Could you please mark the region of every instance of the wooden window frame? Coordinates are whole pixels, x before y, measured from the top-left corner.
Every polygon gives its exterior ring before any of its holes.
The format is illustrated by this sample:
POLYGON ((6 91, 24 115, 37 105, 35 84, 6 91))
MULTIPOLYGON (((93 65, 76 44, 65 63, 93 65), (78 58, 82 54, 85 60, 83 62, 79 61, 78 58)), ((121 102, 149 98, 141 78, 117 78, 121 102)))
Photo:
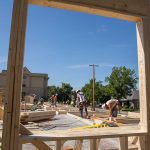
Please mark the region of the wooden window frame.
POLYGON ((52 7, 69 10, 87 13, 104 16, 108 17, 121 19, 136 22, 137 28, 138 57, 139 75, 139 80, 140 102, 140 130, 147 134, 145 138, 145 136, 140 138, 141 143, 146 147, 143 149, 150 150, 150 142, 147 141, 150 139, 150 90, 150 82, 149 78, 150 70, 150 17, 150 0, 98 0, 100 1, 94 0, 40 0, 14 0, 13 12, 10 39, 9 52, 8 56, 7 77, 6 96, 4 114, 4 123, 2 143, 2 150, 18 150, 19 135, 20 121, 20 102, 22 86, 23 66, 24 55, 25 35, 26 31, 27 11, 28 5, 31 4, 52 7), (147 143, 145 144, 145 140, 147 143))

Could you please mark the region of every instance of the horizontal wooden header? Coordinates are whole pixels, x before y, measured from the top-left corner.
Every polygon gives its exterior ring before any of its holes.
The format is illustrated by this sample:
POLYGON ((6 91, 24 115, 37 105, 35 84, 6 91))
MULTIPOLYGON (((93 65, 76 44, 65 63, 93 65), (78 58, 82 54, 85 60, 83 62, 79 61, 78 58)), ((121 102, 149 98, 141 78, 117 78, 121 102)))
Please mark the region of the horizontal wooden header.
POLYGON ((146 0, 28 0, 29 2, 29 4, 38 5, 56 8, 74 11, 87 13, 92 14, 99 15, 107 17, 116 18, 130 21, 134 21, 136 22, 140 20, 142 18, 146 16, 147 7, 146 2, 146 0))

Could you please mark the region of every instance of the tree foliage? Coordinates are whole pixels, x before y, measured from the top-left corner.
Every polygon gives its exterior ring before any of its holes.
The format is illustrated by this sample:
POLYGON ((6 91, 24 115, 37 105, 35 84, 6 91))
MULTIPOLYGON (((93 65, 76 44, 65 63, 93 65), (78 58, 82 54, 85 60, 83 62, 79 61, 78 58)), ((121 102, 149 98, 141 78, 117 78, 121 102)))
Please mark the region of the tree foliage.
MULTIPOLYGON (((101 81, 99 81, 95 82, 95 101, 98 103, 103 103, 110 99, 112 97, 114 97, 118 99, 125 98, 129 95, 131 95, 132 91, 136 88, 137 78, 134 70, 129 69, 125 67, 113 67, 112 72, 110 75, 105 78, 107 85, 103 85, 101 81)), ((58 101, 61 102, 71 102, 71 100, 76 99, 76 93, 77 92, 73 91, 73 87, 68 83, 62 83, 61 87, 51 86, 48 87, 48 96, 51 97, 52 95, 57 93, 58 95, 58 101)), ((82 90, 85 96, 85 98, 91 102, 92 102, 93 98, 93 80, 91 79, 90 81, 83 86, 81 90, 82 90)))
MULTIPOLYGON (((93 98, 93 81, 92 79, 88 81, 90 82, 86 84, 85 85, 82 89, 83 92, 87 100, 89 100, 91 102, 93 98)), ((94 96, 95 96, 95 100, 96 102, 100 102, 102 97, 102 92, 103 86, 101 81, 97 81, 99 82, 95 82, 95 89, 94 87, 95 91, 95 95, 94 96)))
POLYGON ((108 93, 112 96, 118 99, 125 98, 132 93, 133 89, 136 89, 137 78, 134 70, 128 69, 125 67, 113 67, 112 72, 110 76, 106 77, 106 79, 105 79, 108 84, 108 89, 107 87, 108 93))
POLYGON ((58 102, 62 102, 71 101, 71 97, 73 88, 70 84, 66 83, 62 83, 61 87, 51 86, 48 87, 48 96, 51 97, 53 95, 57 94, 58 96, 57 95, 58 102))
POLYGON ((70 102, 71 101, 71 97, 73 88, 70 84, 66 83, 62 83, 62 85, 59 89, 58 95, 58 99, 63 102, 65 102, 69 101, 70 102))
POLYGON ((48 86, 48 98, 52 96, 53 95, 55 95, 58 91, 58 86, 57 88, 54 84, 53 86, 48 86))

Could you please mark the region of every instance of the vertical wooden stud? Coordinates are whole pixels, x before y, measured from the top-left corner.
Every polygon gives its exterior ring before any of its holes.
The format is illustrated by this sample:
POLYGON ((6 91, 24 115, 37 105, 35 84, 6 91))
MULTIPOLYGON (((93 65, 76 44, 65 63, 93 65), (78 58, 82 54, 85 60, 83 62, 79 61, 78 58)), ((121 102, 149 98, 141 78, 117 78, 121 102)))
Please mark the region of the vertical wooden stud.
POLYGON ((128 137, 121 137, 119 138, 120 142, 120 146, 119 150, 128 150, 128 137))
POLYGON ((20 141, 18 145, 18 150, 22 150, 22 143, 20 141))
POLYGON ((147 4, 145 7, 145 8, 147 11, 148 9, 146 18, 143 18, 142 21, 138 22, 137 23, 137 34, 138 52, 138 56, 139 74, 139 80, 140 98, 140 121, 141 129, 143 129, 143 131, 147 131, 148 133, 146 137, 143 136, 139 137, 140 149, 143 150, 150 150, 150 141, 149 143, 150 135, 150 0, 147 0, 147 4))
POLYGON ((138 150, 146 150, 146 146, 147 142, 146 140, 146 136, 139 136, 138 141, 138 150))
POLYGON ((23 66, 24 54, 25 36, 27 12, 28 2, 27 0, 14 0, 13 11, 10 40, 9 51, 8 59, 7 72, 7 79, 6 94, 4 116, 4 125, 2 137, 2 149, 5 150, 18 150, 19 137, 20 109, 21 90, 22 86, 22 78, 23 66))
POLYGON ((98 150, 99 149, 100 139, 91 139, 90 141, 90 145, 89 150, 98 150))
POLYGON ((63 144, 64 146, 65 141, 58 140, 57 142, 56 140, 56 150, 62 150, 63 148, 63 144))
POLYGON ((75 141, 74 150, 82 150, 82 148, 83 140, 77 140, 75 141))

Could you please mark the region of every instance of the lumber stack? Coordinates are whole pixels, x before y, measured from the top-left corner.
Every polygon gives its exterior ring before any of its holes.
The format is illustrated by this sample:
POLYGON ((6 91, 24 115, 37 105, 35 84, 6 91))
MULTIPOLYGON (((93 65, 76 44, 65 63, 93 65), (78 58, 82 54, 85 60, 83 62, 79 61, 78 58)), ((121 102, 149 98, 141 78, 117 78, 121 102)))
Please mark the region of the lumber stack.
POLYGON ((27 104, 28 103, 33 104, 34 102, 34 97, 29 95, 27 96, 24 97, 24 98, 27 104))
POLYGON ((67 114, 67 110, 58 110, 58 112, 57 110, 58 114, 67 114))
POLYGON ((37 121, 46 120, 51 118, 55 116, 53 115, 56 115, 56 111, 40 111, 36 112, 21 112, 21 117, 20 115, 21 119, 20 117, 21 121, 22 122, 28 122, 37 121))
POLYGON ((28 103, 24 104, 26 103, 22 103, 21 106, 21 110, 31 110, 31 109, 34 104, 28 103))
POLYGON ((53 108, 47 105, 42 105, 44 106, 44 110, 47 111, 48 110, 52 110, 53 108))

